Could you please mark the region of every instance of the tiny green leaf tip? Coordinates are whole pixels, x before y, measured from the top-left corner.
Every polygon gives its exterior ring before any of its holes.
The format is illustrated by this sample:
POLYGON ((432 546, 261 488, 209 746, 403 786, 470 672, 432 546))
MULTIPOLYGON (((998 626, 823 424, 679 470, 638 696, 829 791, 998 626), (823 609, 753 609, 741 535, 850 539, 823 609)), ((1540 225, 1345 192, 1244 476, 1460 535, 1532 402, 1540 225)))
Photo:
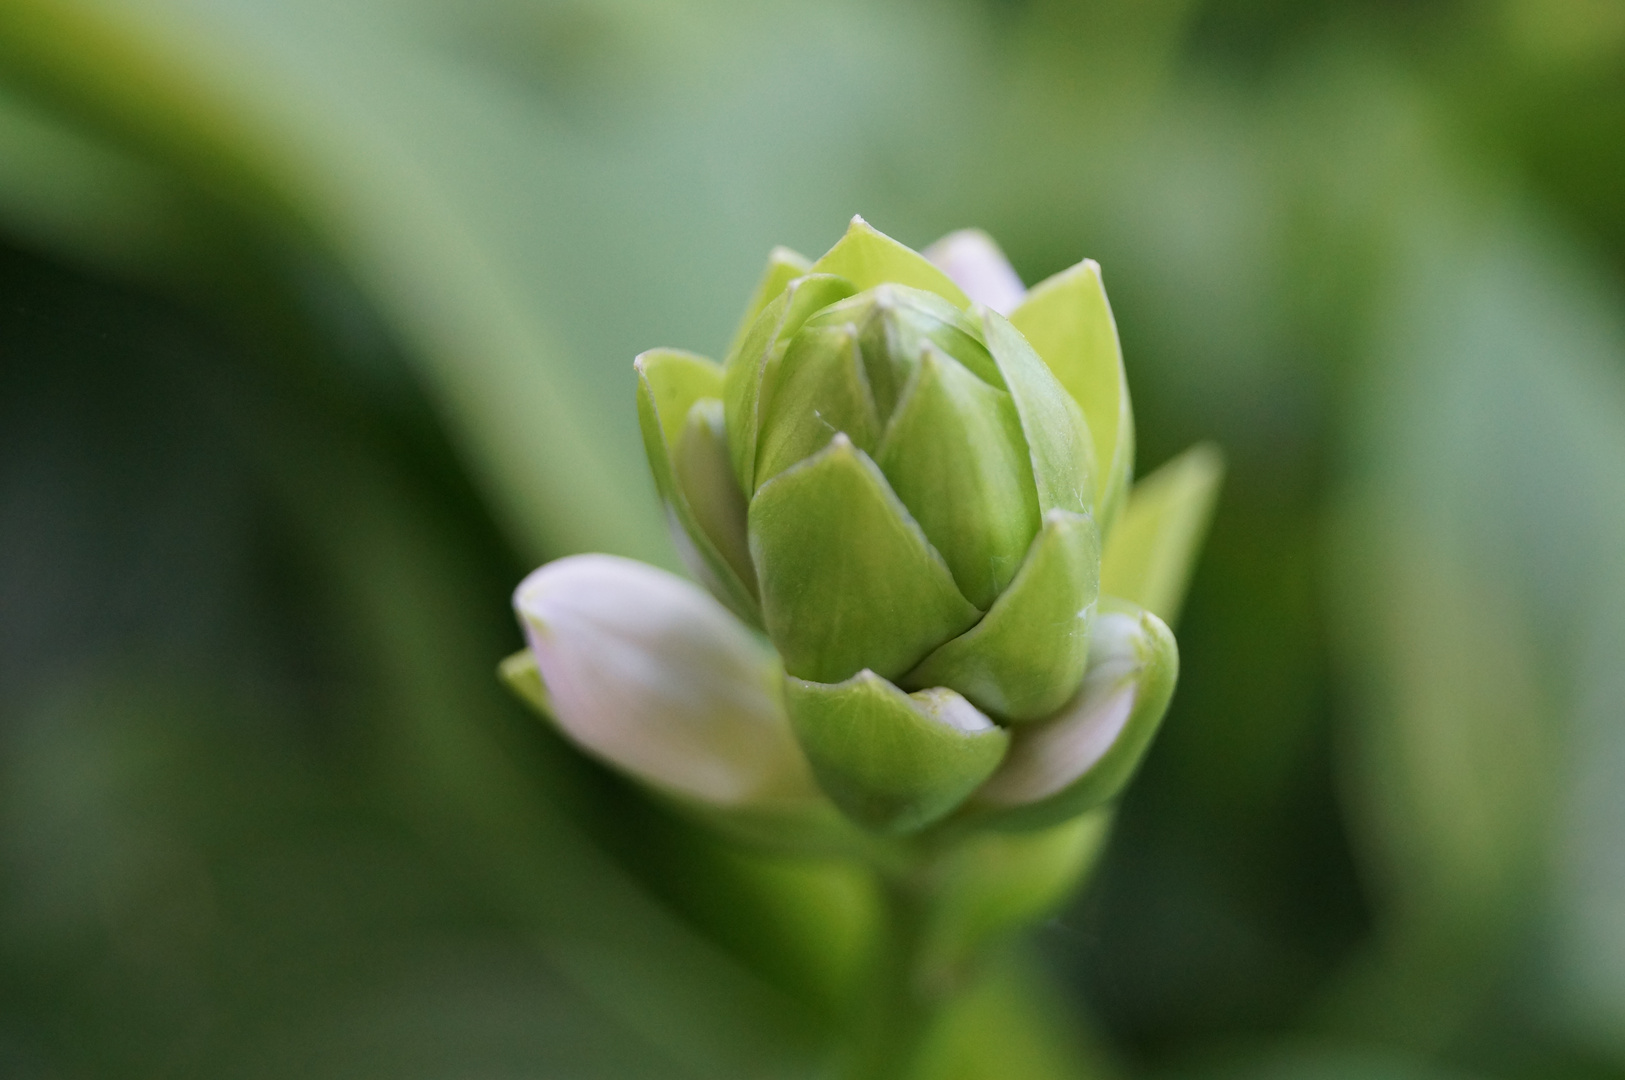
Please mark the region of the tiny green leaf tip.
POLYGON ((1102 588, 1106 593, 1129 600, 1153 612, 1171 625, 1178 620, 1193 569, 1211 520, 1224 472, 1224 457, 1215 444, 1203 443, 1187 450, 1137 483, 1105 549, 1102 562, 1102 588))
POLYGON ((498 671, 499 679, 522 701, 529 706, 539 715, 552 722, 553 716, 551 701, 533 654, 527 648, 508 656, 499 664, 498 671))

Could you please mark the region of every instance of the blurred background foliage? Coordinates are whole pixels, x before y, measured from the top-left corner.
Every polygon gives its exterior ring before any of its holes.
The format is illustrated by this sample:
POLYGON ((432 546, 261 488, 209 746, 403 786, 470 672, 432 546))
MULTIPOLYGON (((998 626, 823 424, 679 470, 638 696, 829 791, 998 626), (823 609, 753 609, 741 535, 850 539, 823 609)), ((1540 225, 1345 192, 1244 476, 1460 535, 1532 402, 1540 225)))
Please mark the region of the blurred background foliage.
POLYGON ((631 356, 658 343, 718 354, 770 244, 822 251, 854 211, 915 246, 966 223, 990 229, 1030 281, 1091 255, 1106 267, 1137 399, 1143 472, 1200 437, 1225 446, 1231 475, 1182 626, 1183 684, 1094 882, 955 1023, 940 1075, 1324 1078, 1625 1078, 1625 72, 1625 6, 1617 0, 944 0, 462 0, 5 0, 0 5, 0 1074, 10 1077, 792 1077, 816 1068, 850 958, 830 920, 840 898, 794 865, 758 863, 672 821, 562 746, 498 690, 492 665, 518 644, 506 594, 532 564, 574 550, 607 550, 673 564, 635 435, 631 356))

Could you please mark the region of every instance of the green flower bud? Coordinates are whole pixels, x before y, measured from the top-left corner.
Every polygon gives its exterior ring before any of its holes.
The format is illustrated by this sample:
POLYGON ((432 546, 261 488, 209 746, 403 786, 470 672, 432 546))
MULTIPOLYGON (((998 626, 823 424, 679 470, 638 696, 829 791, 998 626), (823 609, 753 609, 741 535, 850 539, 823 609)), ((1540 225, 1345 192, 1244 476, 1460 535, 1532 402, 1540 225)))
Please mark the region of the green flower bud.
POLYGON ((1218 482, 1217 457, 1204 449, 1171 466, 1131 498, 1133 425, 1116 332, 1095 263, 1085 261, 1028 291, 982 232, 953 233, 922 256, 855 219, 844 237, 816 263, 776 248, 724 364, 669 349, 638 357, 639 413, 647 454, 683 560, 726 607, 771 642, 780 694, 766 698, 744 625, 730 630, 719 610, 694 605, 685 643, 673 587, 611 563, 532 581, 517 599, 536 662, 505 667, 516 687, 582 745, 651 785, 724 807, 758 807, 792 777, 807 777, 853 821, 880 834, 905 835, 950 817, 1012 828, 1035 827, 1089 810, 1121 789, 1168 705, 1178 660, 1171 634, 1154 613, 1176 610, 1218 482), (639 634, 638 591, 667 599, 650 607, 660 632, 639 634), (639 673, 638 709, 627 687, 592 688, 615 673, 639 673), (559 644, 566 630, 592 636, 589 648, 559 644), (1122 595, 1102 599, 1102 580, 1122 595), (1106 535, 1121 515, 1123 537, 1106 535))
MULTIPOLYGON (((1092 530, 1092 447, 1084 414, 1029 345, 1000 315, 967 302, 930 263, 858 221, 835 248, 762 310, 728 362, 726 422, 736 477, 749 499, 747 527, 763 622, 793 677, 837 683, 864 669, 909 684, 909 672, 982 620, 1001 598, 1031 553, 1044 514, 1055 510, 1075 517, 1066 539, 1078 552, 1072 563, 1098 562, 1098 537, 1092 530), (851 293, 817 310, 801 300, 816 285, 824 296, 851 293), (845 289, 819 272, 833 269, 855 274, 845 289)), ((1098 574, 1087 571, 1056 577, 1067 627, 1010 671, 997 657, 963 657, 980 675, 955 686, 955 665, 939 661, 930 667, 978 705, 1008 720, 1030 719, 1065 700, 1082 676, 1087 625, 1098 574)), ((961 642, 957 653, 978 653, 975 642, 961 642)))

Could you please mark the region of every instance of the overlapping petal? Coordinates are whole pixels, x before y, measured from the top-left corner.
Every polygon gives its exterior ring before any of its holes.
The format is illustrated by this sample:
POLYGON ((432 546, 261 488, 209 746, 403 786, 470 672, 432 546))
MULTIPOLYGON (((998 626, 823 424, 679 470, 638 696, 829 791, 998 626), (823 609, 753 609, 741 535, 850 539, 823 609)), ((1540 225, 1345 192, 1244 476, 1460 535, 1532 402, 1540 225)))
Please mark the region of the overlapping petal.
POLYGON ((805 328, 792 342, 780 362, 770 365, 764 376, 761 394, 763 422, 758 446, 755 479, 758 487, 822 449, 837 431, 844 433, 862 450, 873 455, 884 429, 865 370, 855 326, 841 324, 805 328))
POLYGON ((1099 592, 1099 540, 1092 520, 1087 516, 1052 509, 1014 581, 973 628, 939 647, 901 681, 910 689, 944 685, 960 692, 988 713, 1008 722, 1021 723, 1049 717, 1071 697, 1084 676, 1092 621, 1099 592))
POLYGON ((776 246, 769 254, 768 262, 729 346, 729 355, 739 349, 762 310, 783 292, 790 281, 808 273, 811 267, 810 260, 791 249, 783 246, 776 246))
POLYGON ((685 564, 705 586, 737 615, 753 624, 759 624, 754 570, 750 565, 745 533, 745 505, 729 466, 725 433, 715 430, 721 421, 722 368, 707 359, 678 350, 658 349, 642 353, 633 364, 638 378, 638 413, 645 449, 674 540, 685 564))
POLYGON ((787 701, 793 724, 824 790, 856 821, 883 833, 902 834, 916 831, 950 813, 992 773, 1004 755, 1010 736, 958 694, 940 687, 909 695, 867 669, 835 685, 787 678, 787 701))
POLYGON ((1093 443, 1094 460, 1098 471, 1095 482, 1095 510, 1103 535, 1109 534, 1132 480, 1134 449, 1133 417, 1117 330, 1096 261, 1088 259, 1037 284, 1008 318, 1038 353, 1086 416, 1093 443))
POLYGON ((790 674, 820 682, 837 683, 868 667, 891 679, 914 667, 936 644, 968 629, 981 614, 960 592, 947 568, 870 458, 839 433, 826 449, 767 482, 752 501, 749 513, 749 539, 759 578, 765 624, 790 674))
POLYGON ((979 379, 966 368, 928 345, 874 457, 890 485, 945 561, 966 598, 985 610, 1016 575, 1039 524, 1038 502, 1020 422, 1010 394, 979 379))
POLYGON ((1001 768, 977 793, 978 807, 1001 812, 1002 824, 1019 827, 1042 827, 1082 813, 1115 797, 1131 778, 1163 717, 1177 680, 1178 654, 1173 635, 1158 617, 1125 601, 1104 600, 1092 631, 1090 662, 1079 690, 1055 717, 1043 723, 1016 729, 1001 768))
POLYGON ((811 273, 791 280, 779 294, 764 307, 736 347, 730 353, 724 365, 723 395, 731 458, 741 490, 752 493, 757 486, 755 476, 760 420, 760 396, 764 375, 769 365, 782 356, 793 336, 814 313, 857 291, 848 279, 828 274, 811 273))
POLYGON ((1015 404, 1028 446, 1041 511, 1057 509, 1073 513, 1092 512, 1094 460, 1086 418, 1024 337, 1003 317, 983 307, 979 317, 987 347, 1015 404))

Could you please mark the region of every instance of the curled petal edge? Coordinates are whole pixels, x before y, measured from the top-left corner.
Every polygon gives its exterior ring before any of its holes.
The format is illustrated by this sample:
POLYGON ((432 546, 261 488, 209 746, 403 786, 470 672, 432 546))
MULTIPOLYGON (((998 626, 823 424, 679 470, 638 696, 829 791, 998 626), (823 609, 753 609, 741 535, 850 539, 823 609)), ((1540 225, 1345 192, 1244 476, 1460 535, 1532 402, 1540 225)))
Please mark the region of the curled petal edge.
POLYGON ((824 790, 854 821, 880 834, 900 836, 919 831, 953 811, 994 772, 1005 752, 1009 736, 959 694, 940 687, 908 695, 867 668, 841 683, 827 684, 786 677, 786 695, 792 723, 824 790))

